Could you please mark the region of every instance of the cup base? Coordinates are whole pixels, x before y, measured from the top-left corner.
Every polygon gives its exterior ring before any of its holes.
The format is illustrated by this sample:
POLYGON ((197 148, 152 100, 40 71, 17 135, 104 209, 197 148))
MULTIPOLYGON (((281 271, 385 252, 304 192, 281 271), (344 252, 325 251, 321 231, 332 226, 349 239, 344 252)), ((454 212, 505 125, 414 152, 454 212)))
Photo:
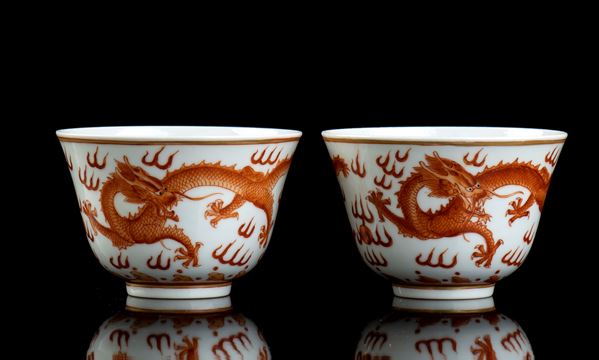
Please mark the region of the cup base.
POLYGON ((129 281, 126 285, 128 295, 140 298, 167 299, 199 299, 216 298, 228 296, 231 290, 231 282, 182 285, 174 284, 151 284, 129 283, 129 281))
POLYGON ((493 294, 494 288, 494 284, 475 285, 463 286, 449 286, 445 287, 437 286, 415 286, 401 285, 393 284, 393 291, 396 296, 405 298, 420 299, 445 300, 454 300, 477 299, 491 297, 493 294))
POLYGON ((128 296, 126 302, 126 310, 134 312, 147 312, 170 313, 186 313, 197 314, 210 313, 225 312, 232 309, 230 297, 213 298, 205 299, 159 299, 139 298, 128 296))
POLYGON ((441 313, 444 314, 481 313, 495 311, 494 301, 492 297, 477 299, 455 300, 441 300, 419 299, 414 299, 395 297, 393 301, 393 308, 405 312, 441 313))

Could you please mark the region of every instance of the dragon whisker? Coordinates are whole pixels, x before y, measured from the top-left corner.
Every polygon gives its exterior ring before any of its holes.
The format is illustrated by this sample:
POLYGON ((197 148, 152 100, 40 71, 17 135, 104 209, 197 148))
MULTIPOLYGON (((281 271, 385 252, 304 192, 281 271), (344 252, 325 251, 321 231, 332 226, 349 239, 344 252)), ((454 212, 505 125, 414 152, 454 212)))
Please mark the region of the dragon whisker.
POLYGON ((171 251, 172 249, 166 246, 164 242, 164 240, 165 239, 161 240, 160 241, 161 246, 167 250, 171 251))
POLYGON ((179 191, 173 191, 173 193, 190 200, 198 201, 203 200, 211 196, 216 195, 222 195, 222 193, 218 192, 212 193, 204 196, 196 197, 192 197, 183 193, 179 191))
POLYGON ((508 198, 515 195, 520 195, 525 194, 521 191, 517 191, 507 194, 498 194, 495 192, 491 190, 485 190, 487 191, 494 196, 501 198, 508 198))

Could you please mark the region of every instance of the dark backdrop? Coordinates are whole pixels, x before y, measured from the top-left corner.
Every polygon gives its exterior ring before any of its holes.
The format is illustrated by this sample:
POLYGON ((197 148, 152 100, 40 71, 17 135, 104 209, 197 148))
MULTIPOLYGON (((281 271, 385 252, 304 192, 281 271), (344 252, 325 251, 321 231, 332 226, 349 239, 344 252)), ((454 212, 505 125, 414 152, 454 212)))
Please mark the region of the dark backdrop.
POLYGON ((584 286, 593 283, 596 233, 586 228, 594 224, 580 204, 594 198, 592 175, 586 170, 596 156, 584 120, 596 118, 596 111, 590 111, 591 96, 581 89, 578 81, 585 82, 584 57, 573 45, 550 38, 537 40, 533 49, 526 44, 489 46, 477 41, 462 48, 450 41, 424 54, 416 50, 408 52, 398 44, 389 53, 376 46, 336 50, 325 44, 306 51, 277 42, 272 45, 275 54, 266 56, 251 42, 228 44, 235 49, 222 55, 219 48, 180 52, 180 47, 133 51, 127 46, 137 47, 136 40, 115 48, 103 43, 86 46, 83 38, 68 44, 48 46, 41 54, 51 59, 36 69, 18 120, 34 137, 31 146, 37 154, 34 166, 25 166, 27 189, 45 187, 41 198, 14 193, 30 210, 42 206, 45 211, 33 221, 28 217, 21 228, 38 235, 25 237, 34 243, 34 247, 20 247, 13 259, 32 267, 34 283, 50 292, 31 292, 30 300, 44 299, 32 314, 50 328, 59 324, 70 331, 46 331, 43 339, 59 345, 63 358, 82 358, 95 330, 109 316, 124 307, 125 286, 98 265, 87 244, 69 174, 54 130, 71 127, 119 125, 205 125, 274 127, 296 129, 304 132, 288 177, 271 243, 259 266, 234 284, 232 298, 236 309, 253 319, 264 333, 275 359, 298 358, 351 359, 364 325, 391 310, 391 284, 371 272, 361 260, 352 238, 337 183, 320 132, 329 128, 374 126, 449 125, 540 127, 565 130, 570 134, 557 166, 532 252, 520 270, 497 285, 495 298, 498 309, 521 324, 530 339, 537 358, 549 358, 557 351, 585 351, 578 322, 594 314, 584 286), (553 55, 562 50, 570 54, 567 63, 553 55))

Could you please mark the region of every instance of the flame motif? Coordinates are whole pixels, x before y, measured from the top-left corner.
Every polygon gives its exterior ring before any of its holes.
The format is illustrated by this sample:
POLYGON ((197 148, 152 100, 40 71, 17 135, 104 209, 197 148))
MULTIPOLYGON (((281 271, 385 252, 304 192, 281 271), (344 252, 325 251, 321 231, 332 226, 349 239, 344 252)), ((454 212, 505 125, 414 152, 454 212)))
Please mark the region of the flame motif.
POLYGON ((501 339, 501 344, 506 350, 510 352, 514 351, 514 352, 518 353, 523 350, 523 346, 526 345, 526 340, 521 330, 517 329, 516 331, 509 333, 501 339))
POLYGON ((223 338, 216 344, 212 348, 212 352, 217 359, 232 359, 229 353, 225 347, 228 345, 238 354, 242 356, 239 346, 243 346, 244 349, 249 349, 248 345, 249 346, 253 346, 251 341, 247 335, 243 332, 239 332, 239 333, 223 338))
POLYGON ((250 221, 247 225, 244 223, 239 226, 238 231, 238 235, 239 235, 245 238, 250 238, 253 233, 255 229, 255 224, 253 224, 254 217, 250 221))
POLYGON ((457 354, 457 342, 452 338, 447 337, 443 337, 443 338, 423 340, 420 340, 415 343, 415 348, 420 354, 422 351, 421 347, 423 346, 431 357, 431 359, 434 359, 433 350, 433 344, 436 344, 436 348, 439 354, 441 354, 445 358, 447 357, 444 353, 444 343, 447 342, 449 343, 453 352, 457 354))
POLYGON ((366 226, 360 225, 362 226, 358 227, 357 240, 358 244, 372 245, 376 245, 385 247, 389 247, 393 244, 393 240, 392 236, 388 233, 387 229, 383 226, 383 230, 386 240, 383 240, 380 234, 377 226, 375 229, 375 236, 373 236, 371 231, 366 226))
POLYGON ((122 347, 123 341, 127 347, 130 336, 130 333, 126 330, 117 329, 113 331, 112 331, 109 336, 109 340, 114 343, 114 337, 116 336, 117 343, 120 349, 122 347))
POLYGON ((144 155, 141 160, 144 165, 150 166, 154 166, 161 170, 165 170, 169 168, 172 164, 174 157, 178 152, 178 150, 168 156, 167 161, 161 164, 159 161, 159 157, 162 152, 165 148, 163 145, 153 156, 151 160, 148 161, 147 158, 149 155, 149 151, 146 151, 144 155))
MULTIPOLYGON (((396 169, 396 166, 395 161, 389 169, 388 167, 390 160, 390 152, 388 152, 385 159, 383 161, 382 159, 382 155, 379 155, 376 159, 376 164, 381 168, 384 173, 385 174, 391 176, 395 178, 399 178, 403 176, 404 170, 403 166, 400 170, 396 169)), ((397 158, 397 153, 396 156, 397 158)))
POLYGON ((479 161, 479 157, 480 153, 483 149, 481 147, 473 156, 469 161, 468 157, 470 154, 469 152, 464 155, 463 160, 466 165, 472 165, 470 166, 480 167, 484 165, 486 161, 487 157, 487 155, 485 155, 483 159, 479 161))
POLYGON ((99 186, 99 178, 94 178, 95 174, 92 173, 91 177, 88 180, 87 167, 86 165, 84 170, 83 177, 82 175, 79 167, 78 172, 78 176, 80 181, 85 187, 86 188, 91 191, 95 191, 98 190, 99 186))
POLYGON ((67 161, 67 166, 68 164, 69 171, 72 171, 74 167, 73 164, 71 155, 69 154, 65 151, 64 153, 66 161, 67 161))
POLYGON ((501 262, 509 266, 520 266, 526 255, 527 254, 522 252, 524 252, 524 246, 521 250, 519 246, 514 251, 510 250, 502 257, 501 262))
POLYGON ((407 161, 408 160, 411 149, 412 148, 408 148, 408 149, 404 155, 400 155, 400 150, 397 150, 395 153, 395 158, 397 161, 402 163, 407 161))
POLYGON ((93 160, 89 158, 91 154, 87 151, 86 158, 88 165, 93 168, 104 169, 106 166, 108 153, 106 153, 102 161, 103 162, 98 162, 98 157, 97 159, 99 149, 98 145, 93 155, 93 160))
POLYGON ((267 149, 268 148, 264 148, 260 154, 260 155, 256 157, 256 154, 257 156, 259 150, 257 150, 252 154, 251 159, 250 158, 252 164, 267 165, 272 165, 276 163, 281 155, 282 149, 280 149, 274 158, 272 157, 277 149, 275 148, 268 154, 266 158, 265 157, 267 149))
POLYGON ((381 349, 388 339, 388 337, 385 333, 373 330, 373 331, 368 332, 363 341, 364 345, 366 345, 370 350, 374 350, 376 345, 378 344, 379 348, 380 349, 381 349))
POLYGON ((357 219, 362 219, 363 223, 372 223, 374 220, 374 216, 370 209, 368 205, 368 203, 366 203, 366 207, 364 207, 363 200, 361 196, 359 202, 360 205, 358 209, 358 203, 357 194, 354 201, 352 205, 352 215, 357 219))
POLYGON ((152 256, 148 259, 146 263, 149 269, 169 270, 171 263, 171 259, 169 258, 168 257, 166 262, 163 266, 161 257, 163 253, 163 251, 162 250, 156 258, 155 262, 152 265, 153 256, 152 256))
POLYGON ((265 347, 267 346, 263 346, 260 351, 258 360, 268 360, 269 358, 269 353, 267 348, 265 347))
POLYGON ((529 230, 524 234, 523 238, 523 242, 530 245, 532 242, 536 233, 535 226, 535 224, 533 224, 529 230))
POLYGON ((239 253, 243 249, 243 245, 234 252, 229 259, 225 258, 231 247, 235 244, 236 240, 234 241, 228 244, 220 252, 218 251, 222 248, 222 244, 215 248, 212 253, 213 258, 218 260, 222 264, 227 264, 233 266, 243 266, 247 264, 253 254, 251 251, 248 256, 249 248, 238 258, 239 253))
POLYGON ((554 168, 557 162, 557 159, 559 155, 558 147, 556 147, 550 152, 549 152, 546 154, 544 159, 546 163, 552 165, 554 168))
POLYGON ((381 179, 379 180, 377 174, 374 179, 374 184, 381 187, 386 190, 387 190, 391 189, 392 185, 392 181, 390 180, 386 185, 386 175, 383 175, 381 179))
POLYGON ((366 262, 375 267, 384 267, 388 266, 388 262, 385 258, 381 252, 378 256, 377 256, 374 251, 370 249, 366 249, 366 250, 363 255, 366 262))
POLYGON ((351 165, 351 171, 355 174, 362 178, 366 177, 366 172, 364 164, 360 164, 359 157, 359 151, 356 155, 355 162, 355 164, 353 159, 352 158, 351 165))
POLYGON ((160 333, 162 334, 152 334, 147 336, 146 341, 151 350, 152 349, 156 346, 156 348, 162 355, 162 341, 164 338, 167 348, 171 348, 171 339, 169 334, 165 333, 160 333))
POLYGON ((117 258, 117 262, 115 265, 113 258, 114 257, 110 257, 109 262, 117 269, 128 269, 130 266, 128 256, 124 259, 124 263, 122 259, 121 260, 122 253, 119 253, 118 257, 117 258))
POLYGON ((427 266, 435 268, 439 267, 447 269, 452 268, 457 265, 457 254, 453 256, 452 261, 446 264, 444 261, 444 256, 448 249, 446 249, 439 254, 437 258, 437 262, 436 263, 432 261, 435 250, 434 247, 429 253, 427 258, 424 260, 421 259, 423 255, 421 252, 415 259, 416 263, 422 266, 427 266))

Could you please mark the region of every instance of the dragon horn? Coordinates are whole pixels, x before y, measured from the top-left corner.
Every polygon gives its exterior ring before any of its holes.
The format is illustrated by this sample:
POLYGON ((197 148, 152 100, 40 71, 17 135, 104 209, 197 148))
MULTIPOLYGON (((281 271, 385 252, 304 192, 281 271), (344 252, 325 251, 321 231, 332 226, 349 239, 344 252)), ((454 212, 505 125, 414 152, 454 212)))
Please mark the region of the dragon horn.
POLYGON ((419 160, 419 165, 426 171, 433 175, 437 175, 424 163, 426 162, 420 161, 419 160))
POLYGON ((439 174, 432 169, 422 161, 420 161, 419 164, 422 168, 422 169, 426 171, 430 174, 438 178, 446 180, 448 179, 448 176, 439 174))
POLYGON ((120 168, 117 166, 117 174, 122 178, 129 184, 133 186, 140 186, 144 183, 148 184, 156 189, 162 188, 163 186, 160 180, 146 173, 141 169, 136 167, 130 163, 127 155, 123 156, 124 163, 129 169, 136 178, 132 181, 127 179, 123 174, 120 168))
POLYGON ((445 162, 440 156, 437 151, 434 151, 433 154, 434 155, 436 159, 440 161, 444 169, 448 169, 449 168, 446 164, 445 162))

